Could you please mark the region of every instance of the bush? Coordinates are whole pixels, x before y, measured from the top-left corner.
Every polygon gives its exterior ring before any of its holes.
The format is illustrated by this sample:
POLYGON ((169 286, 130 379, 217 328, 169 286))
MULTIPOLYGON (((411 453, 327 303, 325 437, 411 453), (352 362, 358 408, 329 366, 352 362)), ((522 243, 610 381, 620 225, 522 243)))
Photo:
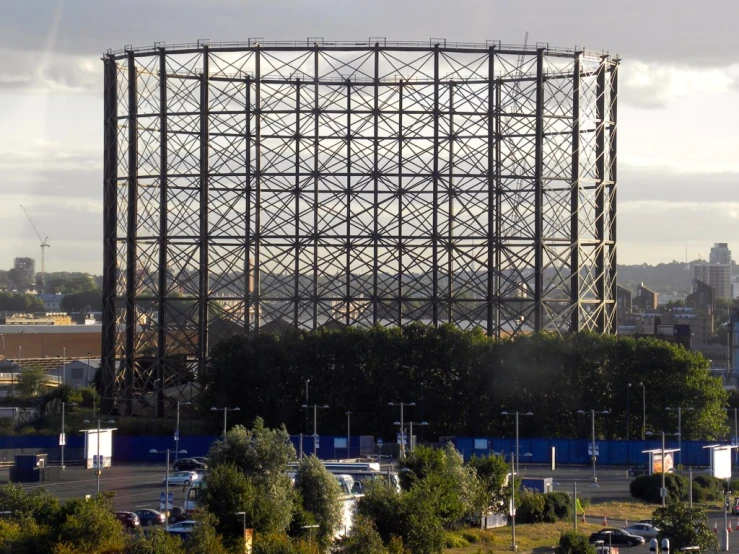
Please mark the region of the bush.
POLYGON ((718 478, 708 475, 701 475, 693 478, 693 500, 697 502, 705 502, 711 500, 722 500, 724 493, 724 483, 718 478))
POLYGON ((557 548, 556 546, 555 554, 597 554, 594 545, 590 544, 587 537, 579 534, 573 530, 562 532, 557 548))
MULTIPOLYGON (((647 502, 656 504, 661 502, 660 492, 662 475, 660 474, 655 474, 650 476, 646 475, 639 476, 630 483, 630 493, 635 498, 647 502)), ((665 475, 665 486, 667 490, 667 502, 683 501, 687 500, 688 494, 688 480, 680 475, 669 473, 665 475)))
POLYGON ((520 523, 537 523, 544 522, 545 503, 544 495, 535 491, 524 489, 520 496, 516 511, 516 520, 520 523))
POLYGON ((544 508, 544 521, 548 523, 553 523, 557 521, 568 519, 572 513, 572 502, 570 496, 563 492, 553 492, 544 494, 545 507, 544 508))

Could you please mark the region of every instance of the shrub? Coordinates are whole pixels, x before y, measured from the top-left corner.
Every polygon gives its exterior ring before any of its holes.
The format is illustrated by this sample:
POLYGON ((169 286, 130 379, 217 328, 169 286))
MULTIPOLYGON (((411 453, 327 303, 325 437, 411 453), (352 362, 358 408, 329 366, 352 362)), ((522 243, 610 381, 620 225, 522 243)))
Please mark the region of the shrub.
POLYGON ((545 507, 544 508, 544 522, 551 523, 570 518, 572 511, 572 502, 570 496, 563 492, 553 492, 544 494, 545 507))
POLYGON ((724 483, 718 478, 708 475, 701 475, 693 478, 693 500, 699 502, 705 502, 711 500, 720 500, 723 498, 724 490, 724 483))
POLYGON ((590 544, 587 537, 579 534, 573 530, 562 532, 557 548, 556 546, 555 554, 597 554, 594 545, 590 544))
MULTIPOLYGON (((630 492, 633 497, 640 500, 651 503, 661 503, 660 491, 662 478, 661 474, 655 474, 650 476, 644 475, 638 477, 631 482, 630 487, 630 492)), ((671 502, 687 500, 688 494, 688 483, 687 479, 679 475, 669 473, 665 475, 665 486, 667 490, 667 501, 671 502)))
POLYGON ((539 523, 544 521, 545 503, 544 495, 535 491, 524 489, 520 496, 516 511, 516 520, 520 523, 539 523))

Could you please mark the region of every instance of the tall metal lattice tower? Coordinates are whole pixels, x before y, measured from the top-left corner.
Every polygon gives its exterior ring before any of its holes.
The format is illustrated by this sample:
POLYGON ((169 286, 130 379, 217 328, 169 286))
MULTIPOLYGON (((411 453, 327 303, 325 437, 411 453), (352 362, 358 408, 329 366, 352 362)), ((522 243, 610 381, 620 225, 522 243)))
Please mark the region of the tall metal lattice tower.
POLYGON ((260 38, 241 43, 198 43, 110 51, 104 56, 105 94, 103 395, 110 410, 115 402, 129 413, 137 394, 181 391, 206 361, 209 347, 226 335, 298 327, 449 322, 464 328, 479 326, 493 337, 543 329, 613 331, 615 327, 616 245, 616 135, 618 59, 601 52, 534 46, 456 43, 436 38, 427 43, 386 41, 328 42, 316 37, 303 42, 267 42, 260 38))

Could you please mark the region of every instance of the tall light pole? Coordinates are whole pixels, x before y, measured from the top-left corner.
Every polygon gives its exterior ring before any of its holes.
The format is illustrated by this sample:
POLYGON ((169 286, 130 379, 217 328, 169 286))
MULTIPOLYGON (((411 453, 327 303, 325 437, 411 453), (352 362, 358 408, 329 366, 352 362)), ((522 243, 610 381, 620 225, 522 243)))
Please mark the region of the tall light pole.
MULTIPOLYGON (((166 449, 165 451, 159 451, 155 449, 150 449, 149 454, 161 454, 166 453, 165 487, 165 531, 168 531, 169 517, 170 512, 169 507, 169 481, 170 459, 170 449, 166 449)), ((181 451, 176 451, 176 454, 182 453, 183 454, 187 454, 186 449, 181 451)))
MULTIPOLYGON (((595 417, 596 413, 601 414, 609 414, 610 412, 606 410, 596 412, 596 411, 592 409, 588 411, 591 413, 592 421, 592 433, 591 454, 593 473, 593 483, 597 483, 596 464, 596 454, 595 431, 595 417)), ((583 414, 587 414, 587 411, 582 410, 578 410, 577 413, 582 415, 583 414)))
MULTIPOLYGON (((102 457, 100 453, 100 445, 101 425, 101 421, 98 417, 97 422, 97 448, 96 452, 97 458, 97 468, 96 472, 97 482, 97 494, 101 493, 100 492, 100 486, 102 471, 104 465, 102 457)), ((90 420, 85 419, 82 423, 90 423, 90 420)), ((110 424, 115 423, 113 420, 109 420, 106 422, 110 424)))
POLYGON ((510 412, 504 411, 500 414, 506 416, 512 415, 515 416, 515 470, 516 474, 520 474, 520 466, 519 443, 519 415, 530 416, 534 415, 531 411, 525 412, 518 412, 520 411, 510 412))
POLYGON ((210 411, 223 411, 223 432, 224 442, 226 442, 227 432, 227 415, 228 411, 240 411, 240 407, 236 407, 232 408, 225 407, 221 408, 211 407, 210 411))
POLYGON ((415 406, 415 402, 398 402, 400 403, 393 402, 389 402, 388 406, 392 407, 396 406, 400 407, 400 416, 401 435, 399 449, 399 453, 401 459, 405 457, 405 443, 403 435, 404 431, 404 406, 415 406))
POLYGON ((61 471, 65 471, 65 465, 64 461, 65 449, 66 442, 65 429, 65 406, 75 406, 78 404, 75 402, 62 402, 61 423, 60 447, 61 449, 61 471))
POLYGON ((678 406, 677 408, 665 407, 666 411, 678 411, 678 440, 679 444, 678 451, 678 469, 682 469, 681 458, 681 453, 682 451, 681 446, 682 432, 681 427, 682 415, 682 411, 692 411, 695 409, 692 407, 685 407, 685 408, 678 406))
POLYGON ((180 405, 190 405, 193 403, 188 401, 184 402, 177 401, 176 414, 176 428, 174 437, 175 443, 175 461, 179 460, 178 459, 179 451, 180 429, 180 405))
POLYGON ((644 441, 646 437, 646 402, 645 385, 642 381, 638 384, 642 387, 642 401, 643 415, 642 430, 641 437, 644 441))
MULTIPOLYGON (((423 421, 421 422, 415 422, 409 421, 409 436, 408 440, 409 444, 409 451, 414 451, 413 430, 413 425, 420 426, 429 426, 428 422, 423 421)), ((401 423, 396 421, 394 424, 397 425, 401 425, 401 423)), ((402 425, 401 427, 401 433, 402 431, 402 425)))
POLYGON ((157 383, 161 382, 161 378, 158 378, 154 380, 153 384, 152 395, 153 417, 155 420, 157 417, 157 393, 158 389, 157 387, 157 383))
POLYGON ((62 370, 62 385, 64 385, 66 381, 65 372, 66 374, 66 347, 63 347, 63 351, 62 370))
MULTIPOLYGON (((309 402, 309 389, 310 379, 306 379, 305 384, 305 400, 303 405, 307 406, 309 402)), ((309 421, 308 417, 309 418, 308 412, 306 409, 305 425, 305 429, 304 431, 307 436, 308 433, 309 421)))
POLYGON ((315 404, 311 406, 304 404, 300 407, 307 410, 312 407, 313 409, 313 434, 314 456, 319 447, 318 441, 317 426, 317 409, 327 409, 330 407, 327 405, 319 405, 315 404))
POLYGON ((515 518, 516 514, 515 505, 515 465, 514 454, 515 453, 511 452, 511 478, 510 482, 511 490, 511 504, 510 509, 512 525, 512 538, 511 551, 517 551, 516 539, 515 518))
POLYGON ((86 374, 87 378, 87 382, 86 385, 90 387, 91 382, 90 378, 91 360, 91 352, 87 350, 87 370, 86 374))
POLYGON ((351 420, 351 416, 352 412, 351 411, 347 411, 346 413, 347 417, 347 458, 350 458, 350 439, 351 435, 350 430, 351 420))
POLYGON ((627 383, 627 387, 626 410, 626 438, 627 442, 630 438, 630 390, 632 386, 632 383, 627 383))

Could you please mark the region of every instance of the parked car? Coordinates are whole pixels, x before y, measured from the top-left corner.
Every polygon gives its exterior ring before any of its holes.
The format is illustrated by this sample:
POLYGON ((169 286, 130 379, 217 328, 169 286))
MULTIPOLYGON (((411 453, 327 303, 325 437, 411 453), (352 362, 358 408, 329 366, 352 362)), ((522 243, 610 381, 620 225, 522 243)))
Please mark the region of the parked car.
POLYGON ((640 536, 646 538, 656 538, 660 530, 660 529, 649 523, 635 523, 630 525, 623 528, 623 530, 631 534, 640 536))
POLYGON ((137 514, 133 512, 117 511, 115 514, 117 519, 120 521, 127 530, 132 530, 137 528, 140 526, 140 522, 139 518, 137 514))
POLYGON ((184 458, 174 462, 173 467, 172 465, 174 471, 183 471, 187 470, 191 471, 198 470, 203 470, 207 469, 207 465, 202 461, 198 460, 194 458, 184 458))
POLYGON ((193 520, 186 520, 169 526, 167 530, 168 533, 181 537, 183 540, 187 540, 194 529, 198 522, 193 520))
POLYGON ((735 497, 731 506, 731 513, 734 515, 739 515, 739 497, 735 497))
POLYGON ((169 523, 177 523, 188 519, 188 515, 183 507, 173 506, 169 512, 169 523))
POLYGON ((646 541, 643 537, 632 534, 622 529, 606 528, 608 529, 603 529, 590 535, 590 542, 603 541, 604 545, 621 545, 632 546, 641 545, 646 541))
POLYGON ((141 526, 163 525, 166 519, 165 514, 156 510, 150 509, 141 509, 134 512, 139 518, 141 526))
POLYGON ((633 466, 629 468, 629 477, 637 477, 643 475, 648 475, 648 469, 644 466, 633 466))
MULTIPOLYGON (((201 479, 200 475, 194 471, 185 471, 181 472, 177 472, 169 474, 169 485, 179 485, 188 486, 194 482, 201 479)), ((167 477, 162 479, 162 484, 167 484, 167 477)))

